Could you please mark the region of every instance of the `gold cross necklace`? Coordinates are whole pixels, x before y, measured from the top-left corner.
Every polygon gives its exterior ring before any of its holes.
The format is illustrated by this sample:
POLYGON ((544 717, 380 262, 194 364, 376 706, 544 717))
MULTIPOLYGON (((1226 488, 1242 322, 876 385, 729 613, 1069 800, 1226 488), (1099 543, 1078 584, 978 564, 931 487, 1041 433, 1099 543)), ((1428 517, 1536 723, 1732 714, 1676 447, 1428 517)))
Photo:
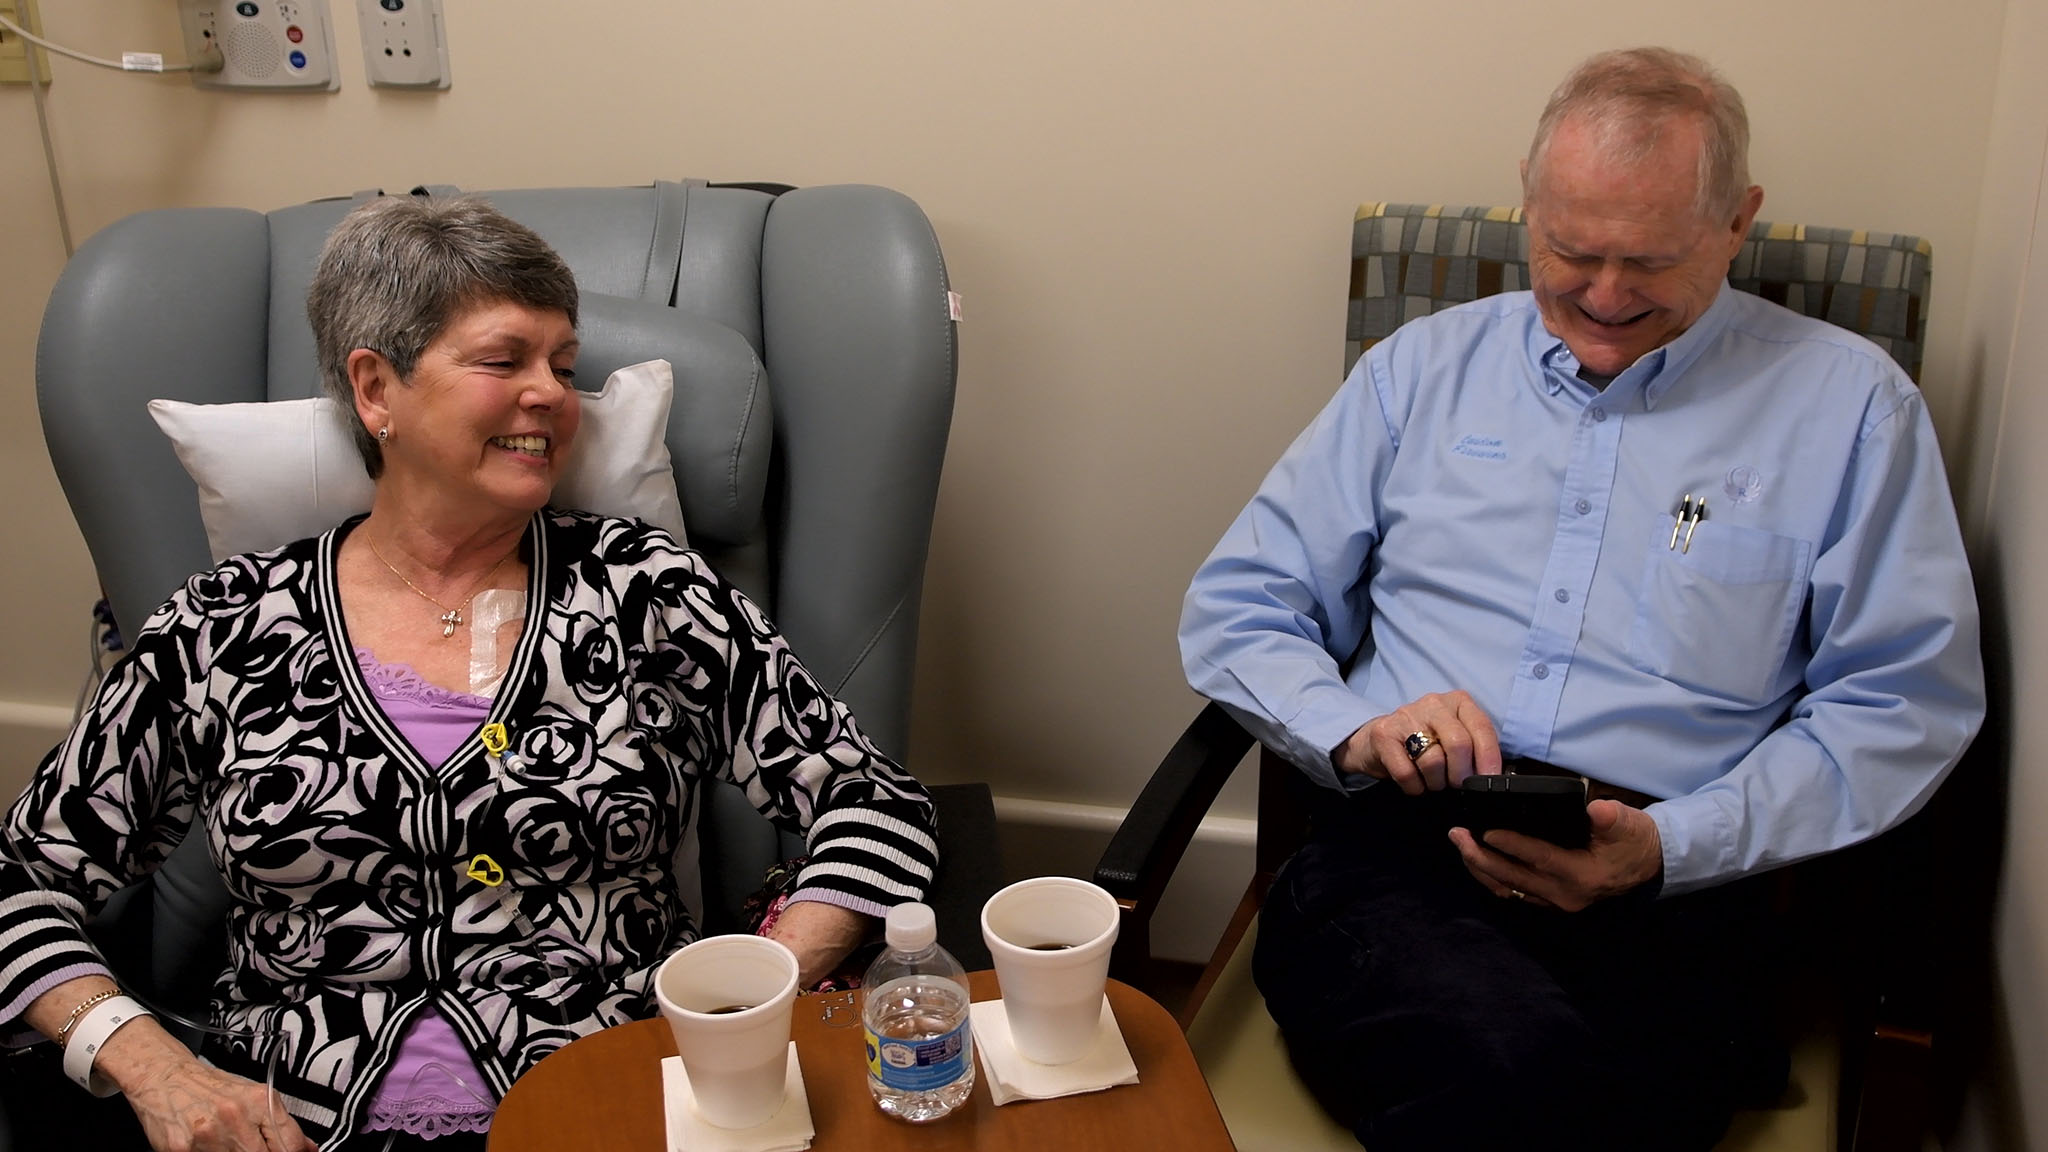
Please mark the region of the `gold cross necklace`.
POLYGON ((452 637, 456 627, 465 623, 463 612, 481 591, 488 585, 495 574, 517 552, 516 548, 490 569, 470 594, 458 605, 451 607, 431 595, 408 578, 385 557, 371 538, 366 536, 364 540, 378 560, 411 590, 443 611, 439 619, 443 626, 443 639, 452 637))

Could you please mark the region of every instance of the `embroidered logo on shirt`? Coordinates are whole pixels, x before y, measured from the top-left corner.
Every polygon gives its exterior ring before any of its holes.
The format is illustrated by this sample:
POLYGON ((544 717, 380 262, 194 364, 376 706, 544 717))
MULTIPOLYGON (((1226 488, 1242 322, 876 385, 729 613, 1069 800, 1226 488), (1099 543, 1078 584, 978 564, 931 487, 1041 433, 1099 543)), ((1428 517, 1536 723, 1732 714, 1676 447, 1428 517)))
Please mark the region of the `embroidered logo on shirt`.
POLYGON ((1752 503, 1761 496, 1764 486, 1763 474, 1755 467, 1743 465, 1729 469, 1724 481, 1724 492, 1730 500, 1738 504, 1752 503))
POLYGON ((1504 439, 1474 435, 1465 435, 1453 445, 1452 452, 1477 459, 1503 461, 1507 459, 1504 439))

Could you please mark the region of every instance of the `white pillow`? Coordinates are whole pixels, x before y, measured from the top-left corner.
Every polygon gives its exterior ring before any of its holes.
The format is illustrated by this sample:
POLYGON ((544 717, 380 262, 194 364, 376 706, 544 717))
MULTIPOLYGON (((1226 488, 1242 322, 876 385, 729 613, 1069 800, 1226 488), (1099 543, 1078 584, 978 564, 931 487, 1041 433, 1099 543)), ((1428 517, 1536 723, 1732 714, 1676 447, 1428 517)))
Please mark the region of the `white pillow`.
MULTIPOLYGON (((216 562, 238 553, 267 550, 319 533, 370 508, 375 488, 347 431, 348 418, 327 398, 292 401, 202 405, 164 399, 150 400, 148 408, 196 485, 210 550, 216 562)), ((551 504, 612 516, 636 517, 684 539, 684 525, 665 437, 674 384, 667 360, 652 360, 617 370, 599 393, 583 395, 581 426, 551 504)))

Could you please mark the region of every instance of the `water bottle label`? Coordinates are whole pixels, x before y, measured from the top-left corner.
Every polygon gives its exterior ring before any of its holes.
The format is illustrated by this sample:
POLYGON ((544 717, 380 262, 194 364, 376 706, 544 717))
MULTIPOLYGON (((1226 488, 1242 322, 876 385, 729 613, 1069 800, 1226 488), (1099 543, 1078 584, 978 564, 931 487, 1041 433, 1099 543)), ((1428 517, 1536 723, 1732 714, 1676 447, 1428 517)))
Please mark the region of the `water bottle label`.
POLYGON ((969 1020, 963 1019, 956 1028, 939 1036, 910 1040, 879 1036, 871 1029, 866 1030, 866 1055, 870 1073, 889 1089, 907 1092, 923 1092, 945 1087, 966 1074, 972 1046, 969 1020))

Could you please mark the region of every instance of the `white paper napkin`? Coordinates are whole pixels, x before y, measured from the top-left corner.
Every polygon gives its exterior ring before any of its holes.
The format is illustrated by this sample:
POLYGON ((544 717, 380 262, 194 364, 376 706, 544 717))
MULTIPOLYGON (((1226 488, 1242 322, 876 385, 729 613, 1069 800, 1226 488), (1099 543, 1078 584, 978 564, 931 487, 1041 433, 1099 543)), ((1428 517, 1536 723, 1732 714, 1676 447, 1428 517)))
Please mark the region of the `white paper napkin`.
POLYGON ((1021 1099, 1044 1099, 1091 1092, 1140 1080, 1106 996, 1101 1006, 1096 1043, 1085 1056, 1069 1064, 1043 1066, 1018 1054, 1011 1035, 1004 1004, 1001 1000, 975 1002, 971 1007, 973 1042, 980 1056, 994 1104, 1000 1105, 1021 1099))
POLYGON ((816 1131, 810 1114, 795 1042, 790 1043, 788 1053, 784 1104, 772 1118, 750 1129, 728 1129, 712 1126, 701 1119, 694 1109, 694 1096, 684 1067, 679 1057, 665 1057, 662 1062, 668 1152, 796 1152, 809 1148, 816 1131))

